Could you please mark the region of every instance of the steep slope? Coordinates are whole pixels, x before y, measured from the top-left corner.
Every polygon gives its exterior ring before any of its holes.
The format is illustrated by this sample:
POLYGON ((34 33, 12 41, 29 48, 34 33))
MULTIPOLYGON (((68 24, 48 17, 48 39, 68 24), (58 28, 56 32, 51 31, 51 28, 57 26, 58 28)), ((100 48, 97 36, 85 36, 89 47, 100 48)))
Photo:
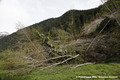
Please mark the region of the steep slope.
POLYGON ((35 32, 32 30, 34 29, 41 33, 46 34, 44 35, 49 36, 50 34, 50 38, 54 40, 55 39, 60 40, 62 36, 65 40, 67 36, 68 39, 72 37, 72 39, 79 34, 82 28, 82 26, 85 26, 83 25, 91 22, 97 18, 99 17, 97 16, 102 14, 100 12, 101 6, 98 8, 97 8, 89 10, 77 11, 79 10, 71 10, 62 15, 61 17, 57 18, 52 18, 41 22, 30 26, 26 28, 20 30, 14 33, 7 37, 0 40, 0 51, 4 50, 12 46, 10 45, 14 45, 13 46, 19 42, 17 41, 24 41, 26 40, 24 35, 22 34, 25 34, 21 31, 24 31, 26 29, 29 36, 33 38, 34 37, 30 35, 34 35, 35 32), (61 33, 65 33, 63 35, 61 33), (66 36, 65 38, 64 36, 65 34, 66 36), (60 32, 59 34, 58 31, 60 32))
MULTIPOLYGON (((44 61, 49 58, 66 55, 75 55, 79 54, 81 56, 70 62, 72 63, 76 62, 80 63, 87 62, 104 62, 108 61, 119 62, 119 57, 120 47, 119 40, 120 36, 119 27, 113 14, 117 13, 117 17, 119 20, 119 11, 114 11, 115 13, 110 14, 104 6, 107 5, 111 5, 108 0, 108 2, 103 5, 102 5, 97 8, 92 9, 79 11, 80 10, 71 10, 67 12, 61 16, 57 18, 52 18, 32 25, 25 28, 21 29, 14 33, 1 39, 0 40, 0 49, 1 55, 3 58, 2 60, 7 59, 3 57, 4 53, 9 53, 9 49, 13 52, 20 52, 19 56, 24 60, 29 62, 26 64, 35 65, 40 63, 40 61, 44 61), (89 49, 87 50, 87 48, 88 48, 90 44, 91 44, 91 45, 89 49), (97 38, 94 36, 98 35, 97 38), (92 44, 93 41, 94 39, 94 44, 92 44), (97 33, 101 32, 99 35, 97 33), (111 48, 114 47, 114 50, 111 48), (103 30, 102 32, 100 31, 103 30)), ((55 62, 64 60, 65 59, 69 57, 65 57, 65 58, 54 60, 56 61, 55 62)), ((116 4, 120 4, 120 0, 115 0, 116 4)), ((54 61, 50 61, 47 63, 51 63, 54 62, 54 61)), ((115 7, 111 7, 112 10, 115 7)), ((24 27, 21 24, 20 27, 24 27)), ((10 58, 11 60, 11 55, 10 58)))
POLYGON ((99 27, 100 23, 106 18, 102 18, 98 19, 94 21, 88 25, 85 25, 82 33, 84 35, 89 35, 91 33, 96 31, 97 27, 99 27))

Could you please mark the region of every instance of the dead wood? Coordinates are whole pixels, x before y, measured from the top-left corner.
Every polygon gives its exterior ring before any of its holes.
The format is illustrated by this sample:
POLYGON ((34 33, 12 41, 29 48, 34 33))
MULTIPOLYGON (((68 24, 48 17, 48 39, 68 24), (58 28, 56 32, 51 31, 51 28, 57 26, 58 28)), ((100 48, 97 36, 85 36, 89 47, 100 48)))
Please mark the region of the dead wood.
POLYGON ((96 63, 92 63, 88 62, 90 63, 85 63, 77 65, 78 66, 73 67, 73 69, 86 65, 90 64, 94 64, 96 63))

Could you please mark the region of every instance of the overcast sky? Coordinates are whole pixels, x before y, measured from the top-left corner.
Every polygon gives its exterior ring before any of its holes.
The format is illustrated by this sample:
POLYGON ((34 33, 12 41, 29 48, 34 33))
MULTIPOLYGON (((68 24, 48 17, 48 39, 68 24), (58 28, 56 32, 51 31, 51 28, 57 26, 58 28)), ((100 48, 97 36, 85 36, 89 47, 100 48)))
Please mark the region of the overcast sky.
POLYGON ((97 7, 101 4, 100 0, 0 0, 0 32, 2 32, 6 31, 10 33, 14 32, 16 31, 15 26, 16 28, 16 23, 20 22, 26 26, 42 21, 46 19, 54 17, 58 17, 60 16, 67 11, 71 9, 76 9, 81 10, 93 8, 97 7))

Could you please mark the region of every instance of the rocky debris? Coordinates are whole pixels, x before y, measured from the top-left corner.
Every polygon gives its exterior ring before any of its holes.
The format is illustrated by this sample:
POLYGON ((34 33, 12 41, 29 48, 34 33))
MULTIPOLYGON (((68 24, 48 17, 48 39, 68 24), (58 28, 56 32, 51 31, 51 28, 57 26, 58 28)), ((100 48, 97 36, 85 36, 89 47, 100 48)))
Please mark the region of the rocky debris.
POLYGON ((93 39, 94 38, 86 38, 84 39, 79 39, 75 40, 68 44, 64 45, 60 45, 60 48, 63 49, 69 50, 80 51, 84 51, 86 48, 90 43, 93 39))
POLYGON ((96 30, 102 22, 103 20, 104 22, 105 17, 103 17, 94 21, 88 25, 85 25, 83 30, 82 31, 81 35, 89 35, 91 33, 95 32, 96 30))

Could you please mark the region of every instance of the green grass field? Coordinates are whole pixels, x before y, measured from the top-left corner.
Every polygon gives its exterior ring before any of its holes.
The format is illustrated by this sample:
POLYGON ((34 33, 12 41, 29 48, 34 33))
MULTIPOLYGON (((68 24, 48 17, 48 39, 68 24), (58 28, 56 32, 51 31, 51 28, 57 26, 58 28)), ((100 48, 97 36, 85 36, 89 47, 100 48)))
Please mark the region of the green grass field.
MULTIPOLYGON (((76 68, 77 69, 72 69, 73 65, 67 65, 57 66, 52 68, 41 70, 41 68, 37 68, 33 70, 28 73, 22 74, 26 71, 22 71, 18 73, 20 74, 13 76, 9 74, 10 75, 3 75, 1 74, 1 77, 0 80, 120 80, 120 64, 118 63, 109 63, 107 64, 91 64, 76 68), (113 78, 109 79, 111 78, 105 79, 101 78, 97 79, 88 79, 76 78, 76 76, 118 76, 118 78, 114 79, 116 78, 112 79, 113 78)), ((4 73, 3 72, 3 70, 2 72, 1 70, 0 73, 4 73)), ((8 71, 4 71, 5 72, 9 72, 8 71)), ((17 73, 12 72, 15 74, 17 73)))

